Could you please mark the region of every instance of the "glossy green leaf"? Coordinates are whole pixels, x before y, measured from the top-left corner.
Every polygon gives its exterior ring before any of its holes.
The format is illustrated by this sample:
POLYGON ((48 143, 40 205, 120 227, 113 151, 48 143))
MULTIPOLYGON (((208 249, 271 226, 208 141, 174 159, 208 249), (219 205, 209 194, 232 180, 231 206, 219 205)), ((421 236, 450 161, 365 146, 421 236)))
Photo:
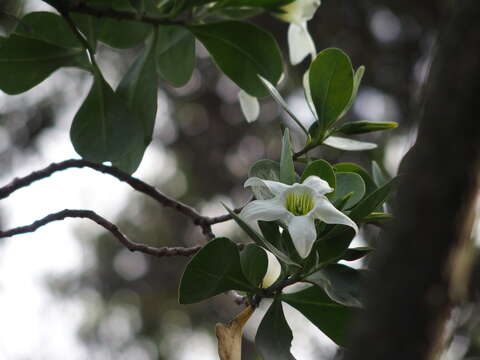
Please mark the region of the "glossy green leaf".
POLYGON ((391 178, 391 177, 382 170, 376 161, 372 161, 372 171, 373 179, 377 186, 382 186, 392 179, 391 178))
POLYGON ((385 202, 396 185, 397 181, 398 181, 396 177, 383 186, 364 198, 361 202, 357 204, 349 214, 350 218, 355 221, 359 221, 368 216, 372 212, 385 202))
POLYGON ((312 286, 299 292, 288 294, 282 294, 281 299, 299 311, 325 334, 337 344, 341 346, 345 346, 348 331, 351 326, 353 318, 357 310, 356 309, 338 304, 329 298, 329 297, 319 286, 312 286))
POLYGON ((283 311, 281 300, 274 300, 261 322, 257 331, 255 342, 256 348, 263 360, 295 360, 290 351, 291 344, 293 337, 292 332, 285 318, 283 311))
POLYGON ((320 126, 321 134, 332 124, 338 119, 348 104, 353 92, 353 71, 351 62, 349 58, 342 50, 334 48, 329 48, 320 52, 310 66, 309 73, 309 84, 312 98, 318 117, 318 121, 320 126))
POLYGON ((186 84, 190 79, 194 69, 195 63, 195 39, 191 32, 185 28, 180 26, 159 26, 158 29, 156 51, 157 71, 163 78, 175 86, 181 86, 186 84))
POLYGON ((293 113, 288 107, 287 103, 286 102, 278 91, 273 84, 272 84, 267 80, 260 76, 259 77, 260 79, 274 100, 297 124, 298 124, 302 123, 300 121, 293 113))
POLYGON ((358 134, 380 131, 388 130, 396 128, 398 124, 395 122, 381 122, 359 121, 354 122, 350 122, 345 124, 335 131, 336 132, 342 133, 347 135, 358 134))
POLYGON ((239 252, 236 244, 226 238, 218 238, 211 241, 206 245, 195 255, 187 266, 180 282, 179 295, 179 302, 182 304, 189 304, 198 302, 209 298, 229 290, 251 291, 253 288, 245 277, 242 271, 239 252))
POLYGON ((18 94, 26 91, 40 83, 56 70, 61 67, 72 66, 83 68, 89 68, 88 59, 83 49, 77 48, 66 48, 58 46, 39 40, 13 34, 4 40, 0 49, 0 89, 9 94, 18 94))
MULTIPOLYGON (((257 177, 264 180, 280 181, 280 163, 267 159, 262 159, 257 161, 250 167, 248 177, 257 177)), ((273 197, 273 195, 266 186, 252 186, 251 189, 257 199, 268 199, 273 197)))
POLYGON ((76 37, 66 21, 60 16, 51 12, 32 12, 23 17, 15 29, 15 33, 22 36, 43 41, 57 46, 83 49, 82 45, 76 37))
POLYGON ((107 161, 114 163, 120 161, 131 152, 133 148, 138 145, 138 139, 131 135, 142 131, 142 124, 136 117, 131 114, 124 99, 114 92, 109 85, 99 73, 95 73, 94 81, 90 91, 74 118, 70 132, 71 140, 76 151, 84 158, 91 161, 101 163, 107 161))
POLYGON ((266 252, 260 247, 254 244, 248 244, 242 252, 240 256, 242 269, 244 276, 249 280, 250 284, 256 287, 260 286, 263 279, 267 271, 268 265, 268 258, 266 252))
POLYGON ((340 118, 344 116, 346 114, 353 104, 358 92, 359 87, 365 71, 365 68, 362 64, 355 72, 353 80, 353 88, 351 97, 347 105, 340 116, 340 118))
POLYGON ((120 98, 124 99, 125 103, 130 111, 135 117, 131 120, 137 122, 135 133, 131 134, 131 147, 126 155, 121 159, 116 161, 113 165, 123 169, 129 173, 133 173, 137 169, 140 164, 146 149, 152 139, 157 109, 157 86, 155 64, 154 39, 150 38, 147 44, 143 51, 132 65, 120 83, 116 91, 120 98))
POLYGON ((351 172, 338 172, 335 174, 336 178, 336 188, 331 201, 334 202, 342 198, 353 191, 353 195, 350 196, 342 208, 348 209, 355 205, 362 199, 365 194, 365 184, 361 176, 355 173, 351 172))
POLYGON ((97 25, 98 26, 97 35, 99 40, 112 47, 117 48, 124 49, 133 47, 143 42, 151 32, 153 29, 152 25, 147 24, 136 21, 124 20, 119 20, 108 18, 102 18, 97 25))
POLYGON ((326 292, 329 297, 337 303, 347 306, 356 307, 362 307, 363 303, 360 286, 363 279, 363 271, 354 269, 342 264, 330 264, 306 278, 305 281, 321 287, 326 292))
POLYGON ((281 242, 282 240, 282 234, 280 233, 280 229, 278 224, 276 222, 272 221, 266 222, 268 221, 258 221, 258 224, 263 236, 266 241, 270 243, 277 248, 281 250, 283 250, 281 242))
POLYGON ((336 225, 327 234, 318 241, 317 246, 318 261, 322 263, 329 263, 338 261, 343 255, 349 247, 351 242, 355 236, 355 233, 353 229, 349 227, 340 225, 336 225))
POLYGON ((312 176, 317 176, 324 180, 334 189, 336 188, 336 180, 334 171, 331 165, 327 161, 323 160, 315 160, 307 165, 302 174, 301 179, 302 183, 307 177, 312 176))
POLYGON ((356 164, 352 163, 339 163, 332 166, 336 172, 352 172, 356 173, 361 176, 365 184, 366 188, 366 196, 377 189, 377 187, 368 172, 363 168, 356 164))
POLYGON ((367 255, 374 250, 370 247, 357 247, 355 248, 348 248, 342 256, 341 259, 347 261, 355 261, 360 259, 367 255))
POLYGON ((283 135, 282 144, 282 148, 280 164, 280 180, 282 183, 290 185, 296 182, 296 175, 292 155, 292 147, 291 149, 289 130, 290 129, 286 128, 283 135))
POLYGON ((340 150, 349 151, 360 151, 371 150, 377 148, 377 145, 374 143, 361 141, 334 136, 330 136, 322 142, 323 144, 340 150))
POLYGON ((379 224, 390 220, 393 219, 393 215, 389 213, 379 212, 373 212, 368 215, 369 216, 364 217, 361 221, 367 223, 379 224))
POLYGON ((189 28, 207 49, 220 69, 241 88, 249 94, 256 97, 267 96, 268 92, 257 75, 261 76, 273 84, 277 83, 283 71, 281 54, 278 46, 272 35, 259 27, 245 22, 233 21, 228 21, 204 25, 193 26, 189 28))
POLYGON ((260 7, 270 9, 275 9, 282 6, 286 5, 292 2, 294 0, 228 0, 224 2, 224 6, 235 7, 260 7))
POLYGON ((96 49, 97 45, 97 39, 99 30, 99 25, 100 19, 90 15, 77 13, 72 13, 71 17, 73 21, 77 27, 87 40, 92 49, 96 49))

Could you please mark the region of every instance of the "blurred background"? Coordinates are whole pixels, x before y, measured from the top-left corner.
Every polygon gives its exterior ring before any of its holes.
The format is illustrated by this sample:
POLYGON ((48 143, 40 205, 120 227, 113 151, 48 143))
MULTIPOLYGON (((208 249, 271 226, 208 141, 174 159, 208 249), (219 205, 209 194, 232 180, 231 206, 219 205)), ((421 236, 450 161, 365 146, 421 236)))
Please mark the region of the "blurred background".
MULTIPOLYGON (((177 287, 188 258, 157 259, 130 253, 116 242, 112 236, 88 221, 68 220, 47 226, 34 233, 0 241, 0 359, 16 360, 31 359, 170 359, 217 359, 214 323, 228 321, 242 309, 225 294, 195 305, 180 306, 177 301, 177 287)), ((262 99, 260 119, 251 125, 244 121, 237 99, 238 88, 215 68, 205 49, 197 43, 197 67, 190 82, 182 88, 174 88, 161 81, 155 135, 136 176, 156 186, 163 192, 195 207, 207 216, 224 214, 221 202, 237 207, 249 199, 250 193, 243 189, 249 166, 259 158, 279 158, 280 123, 297 130, 271 99, 262 99)), ((362 138, 380 144, 376 151, 347 154, 334 149, 316 153, 331 162, 356 161, 369 170, 373 159, 393 176, 402 157, 413 143, 422 90, 444 10, 439 2, 325 0, 308 27, 319 50, 332 46, 346 50, 355 66, 366 65, 366 73, 356 102, 346 120, 397 121, 399 129, 378 135, 374 133, 362 138)), ((206 241, 188 219, 141 196, 113 178, 86 170, 67 170, 15 193, 0 203, 0 227, 5 229, 30 223, 50 213, 67 208, 91 209, 115 223, 133 240, 157 246, 191 246, 206 241)), ((29 92, 16 96, 0 95, 0 185, 56 161, 77 157, 69 141, 69 128, 74 115, 89 89, 92 80, 87 73, 73 69, 62 69, 29 92)), ((452 336, 443 359, 473 359, 480 354, 480 329, 473 302, 455 310, 450 323, 452 336)), ((337 351, 336 346, 291 307, 286 315, 294 331, 293 354, 300 360, 332 358, 337 351)), ((303 96, 301 78, 308 65, 307 60, 294 68, 285 63, 287 76, 279 88, 298 117, 307 124, 313 121, 303 96)), ((99 53, 100 66, 114 88, 140 49, 120 50, 101 45, 99 53)), ((287 25, 268 15, 252 18, 275 35, 287 60, 286 36, 287 25)), ((258 311, 246 328, 244 359, 257 359, 252 341, 263 311, 258 311)), ((216 234, 244 242, 243 234, 232 224, 225 223, 213 227, 216 234)), ((375 244, 379 231, 374 227, 363 230, 356 244, 375 244)), ((21 11, 54 10, 39 0, 26 0, 21 11)), ((1 16, 2 25, 8 26, 12 18, 1 16)), ((5 2, 1 11, 9 13, 5 2)))

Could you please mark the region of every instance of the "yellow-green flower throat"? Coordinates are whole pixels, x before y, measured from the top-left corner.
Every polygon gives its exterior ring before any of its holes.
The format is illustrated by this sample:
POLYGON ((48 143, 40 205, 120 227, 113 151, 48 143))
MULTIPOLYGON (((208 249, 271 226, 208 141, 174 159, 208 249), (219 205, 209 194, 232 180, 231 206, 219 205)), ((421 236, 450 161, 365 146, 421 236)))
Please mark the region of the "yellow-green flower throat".
POLYGON ((302 216, 308 214, 312 210, 315 205, 314 199, 312 195, 308 192, 304 192, 298 193, 292 191, 287 194, 285 200, 285 205, 287 210, 291 213, 296 216, 302 216))

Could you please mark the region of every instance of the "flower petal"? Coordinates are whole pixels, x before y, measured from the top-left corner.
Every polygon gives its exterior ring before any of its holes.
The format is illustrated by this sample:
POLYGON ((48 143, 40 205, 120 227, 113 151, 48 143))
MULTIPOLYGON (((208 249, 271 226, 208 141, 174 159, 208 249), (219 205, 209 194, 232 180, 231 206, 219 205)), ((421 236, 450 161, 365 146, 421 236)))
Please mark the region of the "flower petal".
POLYGON ((252 223, 256 225, 258 220, 264 221, 283 220, 283 221, 287 220, 291 215, 285 208, 280 200, 275 198, 276 199, 264 200, 255 200, 247 204, 242 210, 239 215, 248 223, 251 224, 252 223))
POLYGON ((304 180, 302 184, 306 185, 316 191, 317 194, 322 195, 332 192, 334 189, 330 187, 330 185, 324 180, 317 176, 313 175, 309 176, 304 180))
POLYGON ((290 186, 276 181, 264 180, 257 177, 252 177, 248 179, 247 179, 245 183, 244 182, 244 187, 257 186, 266 186, 274 196, 277 196, 282 194, 292 186, 290 186))
POLYGON ((282 9, 285 13, 277 15, 280 19, 288 22, 300 24, 309 20, 312 19, 317 9, 321 4, 321 0, 296 0, 282 7, 282 9))
POLYGON ((288 37, 289 53, 290 61, 292 65, 296 65, 300 63, 306 56, 311 55, 313 60, 316 54, 316 49, 313 41, 309 33, 305 22, 300 24, 291 23, 288 30, 288 37))
POLYGON ((304 216, 292 216, 287 224, 289 232, 291 236, 294 245, 297 251, 302 258, 306 258, 310 252, 312 248, 313 244, 316 239, 316 231, 313 217, 309 215, 304 216))
POLYGON ((314 216, 324 222, 328 224, 339 224, 346 225, 352 227, 355 231, 355 233, 358 233, 358 226, 346 215, 334 207, 334 205, 328 200, 323 196, 316 199, 316 207, 314 211, 314 216))
POLYGON ((243 115, 246 119, 246 121, 250 123, 254 121, 258 118, 260 111, 260 106, 257 98, 252 96, 248 94, 244 91, 240 90, 238 97, 243 115))
POLYGON ((262 284, 262 288, 266 288, 274 284, 279 277, 281 273, 281 266, 278 260, 275 255, 274 255, 270 252, 264 249, 267 255, 268 259, 268 264, 267 271, 263 279, 262 284))

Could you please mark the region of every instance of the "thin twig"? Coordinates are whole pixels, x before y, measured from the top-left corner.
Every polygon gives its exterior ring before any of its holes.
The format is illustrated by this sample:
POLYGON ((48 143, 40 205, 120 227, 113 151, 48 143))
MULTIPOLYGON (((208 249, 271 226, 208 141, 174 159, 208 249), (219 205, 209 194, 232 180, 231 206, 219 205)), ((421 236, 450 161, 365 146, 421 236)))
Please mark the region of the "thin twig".
POLYGON ((157 257, 186 256, 190 256, 198 252, 201 248, 201 246, 189 247, 164 247, 158 248, 143 244, 137 243, 129 239, 121 232, 117 226, 94 212, 89 210, 78 210, 66 209, 59 212, 50 214, 47 216, 28 225, 15 228, 4 231, 0 231, 0 238, 12 237, 13 236, 33 232, 42 227, 52 222, 63 220, 67 218, 87 218, 93 221, 107 230, 123 245, 129 250, 133 252, 140 252, 157 257))
MULTIPOLYGON (((130 185, 133 189, 150 197, 162 205, 173 209, 190 218, 196 226, 200 226, 204 234, 210 238, 214 237, 211 229, 211 225, 227 221, 233 219, 229 214, 215 217, 203 216, 196 210, 192 207, 170 197, 160 192, 154 187, 128 174, 117 168, 95 163, 85 160, 70 159, 59 163, 53 163, 43 169, 33 172, 26 176, 21 178, 16 178, 11 182, 0 189, 0 200, 6 198, 14 192, 31 184, 36 181, 44 179, 56 172, 65 170, 71 168, 89 168, 105 174, 109 174, 117 179, 130 185)), ((234 212, 239 213, 242 208, 236 208, 234 212)))

